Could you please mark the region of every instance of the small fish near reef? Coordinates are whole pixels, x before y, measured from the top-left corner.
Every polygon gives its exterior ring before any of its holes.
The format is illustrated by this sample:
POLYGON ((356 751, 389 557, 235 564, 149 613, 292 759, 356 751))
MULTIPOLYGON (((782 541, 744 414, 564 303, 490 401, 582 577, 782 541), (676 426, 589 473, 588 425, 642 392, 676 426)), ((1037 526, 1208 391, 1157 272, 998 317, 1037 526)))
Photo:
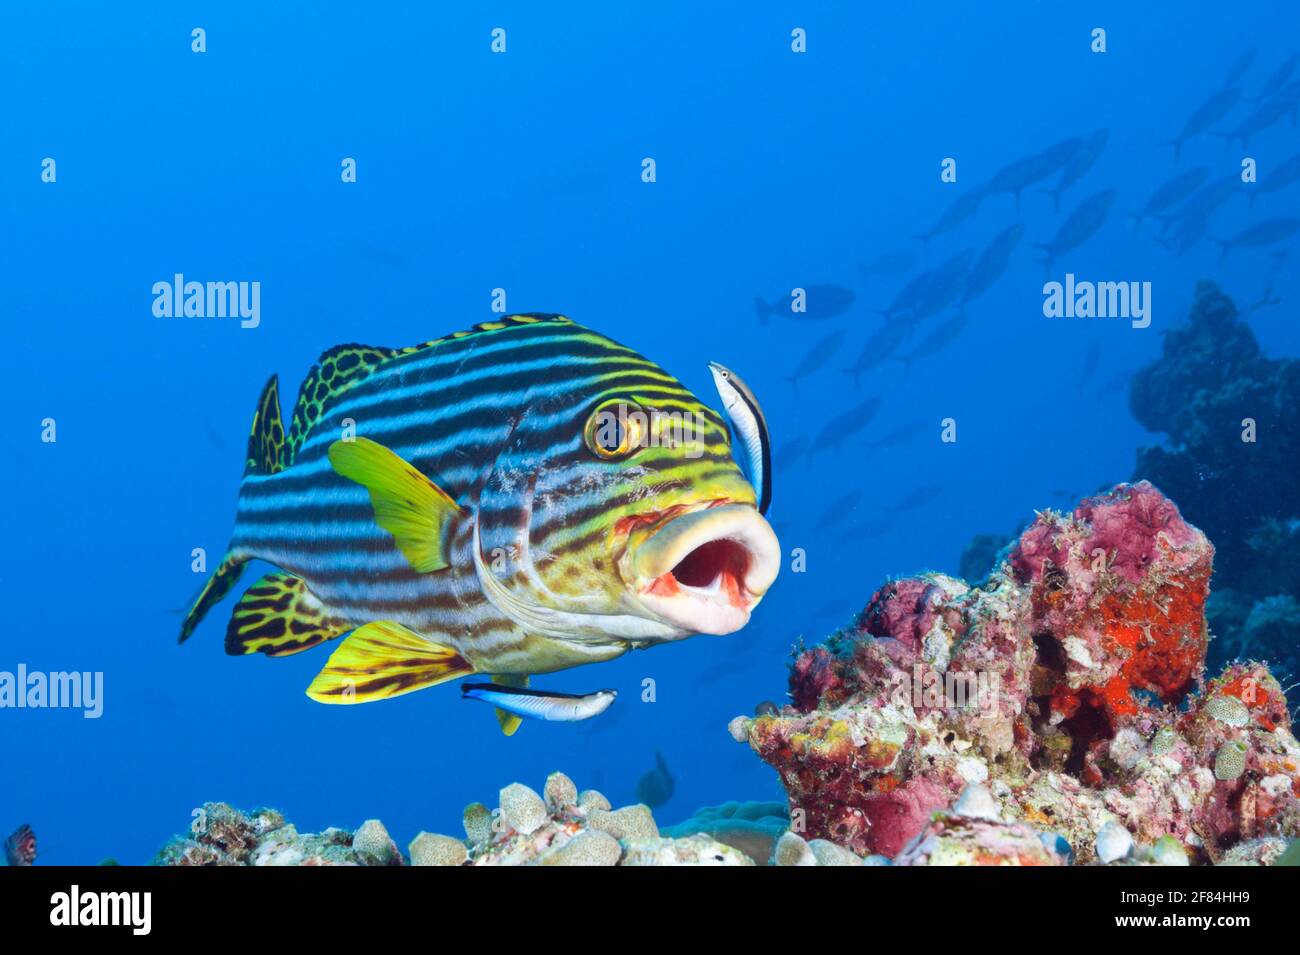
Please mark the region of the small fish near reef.
POLYGON ((475 699, 490 703, 497 709, 504 731, 510 736, 518 726, 509 717, 536 719, 553 722, 575 722, 590 719, 603 713, 612 705, 617 696, 616 690, 608 689, 580 695, 541 691, 492 683, 463 683, 461 687, 463 699, 475 699))
MULTIPOLYGON (((405 349, 343 344, 326 352, 307 375, 288 425, 282 420, 277 377, 266 384, 255 411, 230 547, 182 622, 180 641, 187 641, 208 611, 233 589, 247 561, 260 559, 278 568, 252 585, 235 606, 226 634, 226 652, 281 657, 342 639, 306 692, 320 703, 351 704, 383 700, 470 675, 491 676, 503 699, 520 700, 530 676, 612 659, 627 652, 699 634, 727 634, 742 629, 779 572, 780 547, 733 455, 726 422, 653 361, 560 315, 521 313, 405 349)), ((518 715, 498 705, 503 730, 518 727, 518 715)))
POLYGON ((36 837, 29 825, 23 825, 8 837, 4 844, 5 865, 16 867, 27 867, 33 864, 37 855, 36 837))

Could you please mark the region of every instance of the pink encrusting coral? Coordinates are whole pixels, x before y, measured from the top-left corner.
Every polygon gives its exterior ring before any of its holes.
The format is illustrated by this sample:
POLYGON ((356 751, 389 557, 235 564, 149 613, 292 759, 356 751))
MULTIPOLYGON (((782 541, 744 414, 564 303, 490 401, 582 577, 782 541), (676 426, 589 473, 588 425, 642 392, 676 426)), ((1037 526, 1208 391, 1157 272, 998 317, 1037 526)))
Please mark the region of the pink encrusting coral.
POLYGON ((1262 664, 1239 664, 1199 690, 1209 638, 1204 613, 1213 561, 1213 546, 1157 489, 1142 481, 1084 501, 1071 513, 1042 512, 980 588, 934 572, 889 582, 875 593, 854 623, 796 658, 790 673, 790 704, 778 712, 733 722, 732 731, 779 772, 796 818, 809 838, 829 840, 859 853, 910 859, 1006 857, 956 846, 1021 845, 1007 857, 1027 865, 1042 854, 1022 847, 1025 826, 1069 843, 1078 861, 1129 861, 1185 856, 1199 862, 1270 855, 1240 847, 1244 841, 1300 834, 1300 755, 1281 688, 1262 664), (972 786, 990 793, 999 810, 976 824, 937 821, 972 786), (989 834, 998 826, 1018 827, 1000 842, 989 834), (917 853, 915 843, 928 837, 930 849, 917 853))

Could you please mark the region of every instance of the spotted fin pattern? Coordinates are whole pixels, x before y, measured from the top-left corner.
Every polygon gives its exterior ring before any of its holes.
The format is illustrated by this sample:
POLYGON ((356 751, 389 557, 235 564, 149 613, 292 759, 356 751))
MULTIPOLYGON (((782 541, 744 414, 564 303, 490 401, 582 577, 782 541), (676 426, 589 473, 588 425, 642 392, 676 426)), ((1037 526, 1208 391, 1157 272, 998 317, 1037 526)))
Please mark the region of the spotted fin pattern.
POLYGON ((245 474, 273 474, 285 469, 284 456, 285 435, 282 423, 278 387, 278 377, 273 374, 264 387, 258 402, 250 433, 246 457, 245 474))
POLYGON ((370 373, 377 366, 398 354, 398 350, 382 347, 351 344, 334 347, 322 354, 302 383, 289 430, 287 462, 291 464, 306 435, 314 423, 322 416, 328 399, 340 393, 370 373))
POLYGON ((457 332, 416 345, 399 348, 353 344, 336 346, 323 353, 308 373, 301 386, 289 430, 284 465, 290 466, 312 426, 323 416, 329 401, 369 375, 373 370, 391 359, 423 351, 449 340, 457 340, 480 333, 496 331, 518 325, 534 324, 541 321, 572 323, 562 316, 523 313, 507 316, 497 320, 477 324, 470 329, 457 332))
POLYGON ((227 555, 207 581, 193 602, 183 621, 178 642, 183 643, 190 637, 199 623, 211 608, 220 601, 234 588, 240 577, 248 558, 227 555))
POLYGON ((343 635, 353 627, 345 618, 334 615, 312 595, 301 578, 285 573, 272 573, 263 577, 244 593, 233 613, 226 634, 226 652, 231 655, 244 655, 260 652, 273 657, 285 656, 300 652, 343 635))

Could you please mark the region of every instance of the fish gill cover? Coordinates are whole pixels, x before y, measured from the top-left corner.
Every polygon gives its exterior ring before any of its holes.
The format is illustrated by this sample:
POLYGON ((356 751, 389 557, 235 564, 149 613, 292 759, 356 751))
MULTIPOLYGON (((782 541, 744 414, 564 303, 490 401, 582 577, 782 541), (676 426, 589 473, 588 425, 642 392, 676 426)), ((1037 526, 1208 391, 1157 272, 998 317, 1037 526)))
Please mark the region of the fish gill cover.
POLYGON ((327 2, 290 12, 242 2, 189 10, 16 7, 6 11, 0 54, 8 84, 5 258, 9 539, 0 569, 9 615, 0 645, 0 815, 8 865, 563 864, 598 865, 1285 864, 1300 828, 1290 694, 1300 666, 1300 444, 1294 251, 1300 238, 1300 12, 1279 0, 1238 10, 1103 6, 1085 20, 1059 6, 751 5, 365 10, 327 2))

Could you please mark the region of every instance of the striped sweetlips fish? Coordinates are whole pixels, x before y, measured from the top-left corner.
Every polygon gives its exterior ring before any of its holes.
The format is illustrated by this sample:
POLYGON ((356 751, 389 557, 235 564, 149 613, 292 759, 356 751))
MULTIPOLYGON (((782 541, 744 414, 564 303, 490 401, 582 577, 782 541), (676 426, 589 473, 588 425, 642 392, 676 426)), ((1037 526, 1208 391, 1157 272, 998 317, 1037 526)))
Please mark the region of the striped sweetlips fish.
MULTIPOLYGON (((276 377, 269 380, 256 407, 230 547, 183 620, 181 642, 234 586, 246 562, 257 558, 277 567, 246 591, 235 607, 226 635, 227 653, 285 656, 344 636, 306 693, 322 703, 358 703, 388 698, 476 673, 509 687, 526 687, 529 675, 552 672, 695 634, 726 634, 741 629, 778 572, 779 546, 732 454, 726 423, 656 363, 560 315, 520 314, 406 349, 343 345, 324 353, 303 383, 288 430, 282 424, 276 377)), ((513 733, 519 718, 497 711, 504 729, 513 733)))

